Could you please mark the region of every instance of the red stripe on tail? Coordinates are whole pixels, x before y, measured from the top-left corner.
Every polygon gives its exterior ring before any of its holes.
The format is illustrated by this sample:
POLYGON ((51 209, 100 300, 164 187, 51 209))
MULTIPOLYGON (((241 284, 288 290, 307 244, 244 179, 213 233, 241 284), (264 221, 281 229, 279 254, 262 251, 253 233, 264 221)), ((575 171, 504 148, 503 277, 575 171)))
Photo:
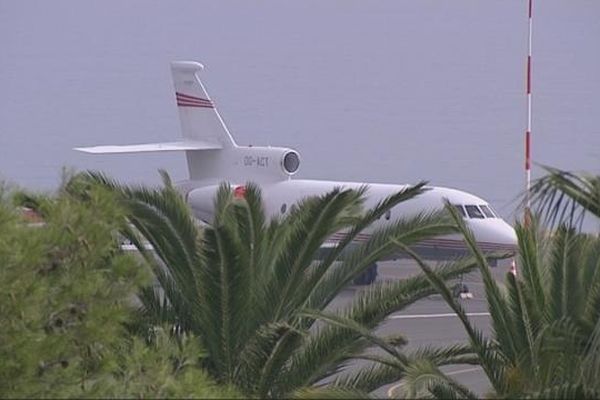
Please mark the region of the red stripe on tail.
POLYGON ((181 107, 191 107, 210 108, 214 108, 214 104, 211 100, 193 96, 188 95, 176 92, 177 105, 181 107))
POLYGON ((198 101, 211 102, 209 101, 211 100, 198 97, 188 95, 178 92, 176 92, 176 96, 181 98, 186 99, 197 101, 198 101))

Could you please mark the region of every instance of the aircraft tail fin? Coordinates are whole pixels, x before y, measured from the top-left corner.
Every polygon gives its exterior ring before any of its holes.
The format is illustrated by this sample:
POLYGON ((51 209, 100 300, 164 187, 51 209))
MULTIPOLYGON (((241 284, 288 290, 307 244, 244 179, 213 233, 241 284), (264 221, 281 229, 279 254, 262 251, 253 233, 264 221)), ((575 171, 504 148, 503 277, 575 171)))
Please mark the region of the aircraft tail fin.
MULTIPOLYGON (((171 63, 171 67, 182 132, 183 140, 174 142, 140 144, 128 145, 113 145, 75 148, 79 151, 96 154, 140 153, 174 151, 184 151, 186 155, 190 180, 220 179, 224 178, 231 179, 237 172, 237 161, 232 161, 234 156, 238 160, 240 149, 236 144, 216 109, 214 104, 205 89, 198 75, 203 68, 202 64, 190 61, 176 61, 171 63)), ((248 158, 247 163, 259 162, 258 156, 248 158)), ((259 161, 267 166, 266 156, 262 156, 259 161)), ((246 150, 254 153, 261 151, 257 149, 246 150)))
POLYGON ((190 61, 176 61, 171 63, 171 67, 183 138, 190 141, 199 141, 213 144, 223 148, 236 147, 235 142, 215 107, 198 75, 204 67, 201 63, 190 61))

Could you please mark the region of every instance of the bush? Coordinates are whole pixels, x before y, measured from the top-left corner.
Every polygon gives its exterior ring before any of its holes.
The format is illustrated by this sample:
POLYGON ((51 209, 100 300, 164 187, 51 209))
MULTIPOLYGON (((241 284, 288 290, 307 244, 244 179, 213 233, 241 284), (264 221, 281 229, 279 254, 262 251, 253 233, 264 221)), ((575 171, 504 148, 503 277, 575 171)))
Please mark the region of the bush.
POLYGON ((0 360, 0 397, 236 397, 236 391, 215 385, 200 367, 199 341, 192 336, 173 336, 159 328, 149 337, 136 337, 125 328, 133 315, 136 293, 145 284, 149 284, 150 274, 135 258, 121 251, 115 235, 124 222, 123 213, 111 194, 99 188, 88 191, 90 197, 85 205, 63 194, 53 198, 40 196, 28 199, 42 217, 43 223, 33 225, 24 220, 17 207, 12 206, 5 195, 0 198, 0 360))

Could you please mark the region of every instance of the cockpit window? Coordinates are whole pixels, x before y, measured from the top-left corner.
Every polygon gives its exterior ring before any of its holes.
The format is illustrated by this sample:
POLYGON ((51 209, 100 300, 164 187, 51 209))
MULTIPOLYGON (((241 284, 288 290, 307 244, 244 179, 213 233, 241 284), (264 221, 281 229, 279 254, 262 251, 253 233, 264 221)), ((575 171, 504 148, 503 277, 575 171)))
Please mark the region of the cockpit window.
POLYGON ((463 218, 467 216, 466 215, 464 208, 463 209, 462 205, 454 204, 456 205, 453 205, 459 213, 463 218))
POLYGON ((493 214, 494 214, 495 218, 501 218, 497 211, 490 205, 487 205, 487 206, 493 214))
POLYGON ((480 205, 479 207, 483 213, 487 218, 496 218, 496 216, 495 215, 487 205, 480 205))
POLYGON ((482 219, 485 218, 484 215, 479 208, 475 205, 465 205, 465 207, 466 211, 470 218, 482 219))

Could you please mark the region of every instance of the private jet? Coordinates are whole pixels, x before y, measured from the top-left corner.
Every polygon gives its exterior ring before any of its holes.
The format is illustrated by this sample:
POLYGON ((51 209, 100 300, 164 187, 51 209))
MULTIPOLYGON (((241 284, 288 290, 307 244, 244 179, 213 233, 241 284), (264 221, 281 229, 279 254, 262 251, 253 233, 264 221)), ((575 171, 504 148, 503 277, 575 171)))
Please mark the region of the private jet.
MULTIPOLYGON (((186 154, 189 178, 176 184, 197 218, 205 223, 210 224, 214 214, 213 201, 220 183, 229 182, 235 194, 243 196, 245 182, 256 182, 261 187, 266 215, 285 215, 300 200, 308 196, 321 195, 337 187, 357 189, 367 185, 368 189, 365 207, 373 206, 380 200, 409 186, 405 185, 298 179, 293 179, 300 166, 300 154, 291 148, 276 147, 240 146, 234 140, 199 77, 204 65, 191 61, 175 61, 171 66, 183 140, 171 142, 130 145, 113 145, 75 148, 80 151, 96 154, 132 153, 182 151, 186 154)), ((514 252, 517 240, 514 229, 497 214, 487 201, 466 192, 449 188, 430 186, 424 193, 391 209, 388 213, 357 237, 356 241, 367 241, 373 231, 399 218, 442 208, 446 199, 458 210, 473 233, 481 249, 486 252, 497 251, 514 252)), ((412 249, 424 258, 432 260, 447 260, 467 254, 465 243, 459 235, 447 235, 422 241, 412 249)), ((356 283, 369 285, 377 278, 377 265, 373 264, 356 283)), ((345 236, 340 232, 331 236, 325 246, 333 246, 345 236)), ((400 258, 403 254, 396 254, 393 258, 400 258)))

